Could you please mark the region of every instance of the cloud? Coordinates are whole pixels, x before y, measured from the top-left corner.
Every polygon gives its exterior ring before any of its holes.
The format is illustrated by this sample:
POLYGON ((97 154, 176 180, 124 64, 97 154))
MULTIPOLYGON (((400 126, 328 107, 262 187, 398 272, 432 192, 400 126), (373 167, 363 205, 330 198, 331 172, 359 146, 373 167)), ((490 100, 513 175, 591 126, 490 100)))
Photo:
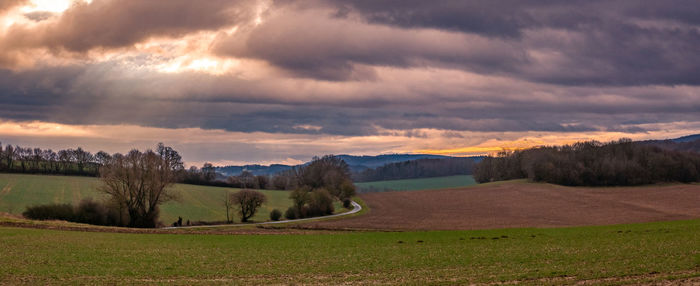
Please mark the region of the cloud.
POLYGON ((338 7, 341 16, 347 15, 351 11, 360 13, 367 20, 373 23, 390 25, 407 28, 431 28, 504 37, 515 37, 520 35, 523 28, 534 25, 535 20, 523 6, 535 6, 546 7, 534 1, 495 1, 487 4, 476 1, 443 1, 439 3, 416 0, 361 1, 327 1, 338 7), (523 2, 533 3, 528 5, 523 2))
POLYGON ((127 47, 152 37, 179 37, 193 32, 205 30, 216 30, 250 20, 250 7, 256 1, 239 1, 233 5, 230 1, 218 0, 195 2, 184 0, 158 0, 152 1, 122 0, 95 0, 90 3, 77 2, 53 21, 45 21, 35 25, 12 25, 1 42, 4 49, 44 48, 74 52, 84 52, 97 48, 116 48, 127 47))
MULTIPOLYGON (((700 84, 700 80, 692 74, 700 68, 700 53, 695 52, 700 43, 700 28, 689 12, 666 5, 651 5, 614 1, 553 2, 549 1, 502 1, 488 4, 465 1, 443 1, 439 4, 423 1, 328 1, 335 10, 327 6, 287 5, 275 10, 260 24, 220 40, 214 50, 221 55, 261 59, 299 76, 330 80, 371 80, 374 76, 372 66, 423 67, 447 67, 480 73, 505 75, 531 81, 567 85, 653 85, 700 84)), ((691 12, 699 9, 689 3, 691 12)))
POLYGON ((575 132, 563 134, 555 132, 480 132, 462 131, 445 137, 443 131, 432 129, 411 130, 409 135, 400 130, 381 130, 382 135, 366 136, 331 136, 320 134, 283 134, 260 132, 246 133, 196 128, 157 128, 132 125, 70 125, 40 122, 24 122, 2 121, 0 125, 0 137, 4 146, 8 144, 57 150, 80 147, 94 153, 101 150, 111 153, 124 153, 134 148, 143 150, 153 148, 159 141, 175 148, 189 166, 200 166, 205 162, 214 162, 219 165, 259 163, 263 164, 280 163, 297 163, 309 161, 313 156, 325 154, 350 154, 354 155, 404 153, 427 153, 466 156, 494 153, 506 148, 513 149, 542 145, 564 144, 593 139, 604 141, 614 140, 624 136, 638 140, 679 137, 687 134, 688 130, 700 131, 700 124, 678 123, 660 124, 648 127, 653 132, 628 134, 621 132, 575 132))
POLYGON ((1 15, 8 10, 9 10, 18 6, 24 4, 28 2, 28 0, 4 0, 0 2, 0 15, 1 15))
POLYGON ((193 128, 218 129, 239 132, 264 132, 286 134, 322 134, 352 136, 380 135, 382 129, 400 130, 437 129, 448 131, 510 132, 519 131, 561 132, 565 133, 615 130, 644 131, 633 125, 664 122, 697 121, 697 112, 700 108, 700 88, 689 86, 667 87, 565 87, 525 82, 502 77, 486 76, 451 70, 423 70, 388 68, 378 68, 376 81, 328 82, 305 78, 249 80, 239 78, 234 75, 216 76, 198 73, 163 74, 146 71, 134 72, 116 63, 103 63, 90 66, 43 68, 23 72, 0 71, 0 106, 0 117, 18 120, 37 120, 70 124, 126 124, 172 128, 193 128), (616 127, 622 124, 633 124, 623 129, 616 127))
POLYGON ((221 55, 261 59, 301 76, 330 80, 365 79, 374 79, 373 69, 361 65, 408 67, 432 65, 439 66, 452 66, 480 71, 494 71, 497 67, 526 61, 522 50, 507 41, 472 35, 430 29, 408 30, 364 23, 343 18, 330 17, 330 11, 322 9, 312 10, 285 10, 279 11, 268 18, 261 24, 226 37, 217 42, 214 50, 221 55))
MULTIPOLYGON (((17 122, 38 122, 76 126, 125 126, 174 130, 183 137, 186 132, 222 132, 228 136, 267 138, 266 144, 217 139, 241 150, 248 159, 278 147, 274 160, 304 160, 305 156, 344 149, 365 152, 462 149, 467 147, 494 148, 504 140, 478 145, 491 139, 535 138, 539 134, 570 139, 613 136, 650 137, 668 130, 697 130, 700 101, 700 78, 695 75, 700 68, 700 21, 697 17, 700 5, 683 1, 684 7, 654 2, 603 1, 500 1, 496 2, 442 1, 438 4, 424 1, 207 1, 196 4, 190 1, 118 1, 94 0, 51 14, 24 14, 21 2, 2 2, 6 15, 0 17, 0 99, 0 118, 17 122), (347 142, 374 145, 378 147, 353 146, 347 142)), ((146 133, 128 133, 136 139, 121 144, 156 140, 146 133)), ((182 147, 204 159, 215 154, 196 150, 195 143, 182 147)), ((226 144, 210 143, 212 150, 224 150, 226 144)))

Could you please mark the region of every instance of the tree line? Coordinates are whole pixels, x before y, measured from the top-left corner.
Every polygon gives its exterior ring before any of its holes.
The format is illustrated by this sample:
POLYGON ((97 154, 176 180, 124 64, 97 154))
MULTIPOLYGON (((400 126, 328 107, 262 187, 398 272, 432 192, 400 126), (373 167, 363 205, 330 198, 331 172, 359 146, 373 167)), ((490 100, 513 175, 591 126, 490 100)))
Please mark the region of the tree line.
MULTIPOLYGON (((113 155, 103 151, 93 154, 80 147, 56 151, 46 149, 8 145, 3 147, 0 142, 0 172, 37 174, 70 175, 99 177, 99 168, 112 159, 113 155)), ((181 168, 175 171, 175 180, 179 183, 239 188, 266 189, 271 188, 271 178, 267 176, 256 176, 249 172, 244 172, 240 175, 221 178, 211 163, 206 163, 200 168, 193 166, 188 169, 181 168)), ((276 189, 286 189, 284 186, 276 189)))
MULTIPOLYGON (((99 178, 103 185, 97 190, 107 195, 107 199, 100 202, 85 199, 76 206, 68 204, 49 204, 28 207, 24 213, 25 217, 35 219, 57 219, 91 224, 151 228, 159 226, 160 204, 177 198, 171 187, 186 173, 181 156, 172 148, 159 143, 155 150, 140 151, 135 149, 125 154, 117 153, 103 157, 97 166, 99 178)), ((294 189, 289 193, 293 203, 284 215, 290 219, 332 214, 334 210, 333 202, 338 200, 343 202, 345 207, 349 207, 351 197, 355 195, 355 188, 350 178, 349 168, 342 159, 331 155, 320 158, 315 158, 310 164, 290 170, 283 178, 290 180, 282 187, 294 189)), ((226 208, 227 222, 231 222, 230 210, 237 209, 242 222, 247 222, 267 199, 262 193, 246 189, 256 176, 247 176, 243 190, 227 194, 224 203, 226 208)), ((216 177, 210 164, 195 172, 205 180, 212 180, 216 177)), ((274 209, 270 216, 272 220, 280 219, 281 211, 274 209)), ((180 218, 174 225, 183 225, 180 218)), ((261 187, 265 184, 256 183, 261 187)))
MULTIPOLYGON (((216 168, 212 164, 207 162, 200 168, 192 166, 183 172, 180 182, 188 184, 203 185, 226 187, 239 188, 245 189, 249 188, 254 189, 276 189, 271 186, 271 177, 264 175, 255 175, 251 172, 247 171, 243 171, 239 176, 231 176, 225 177, 216 172, 216 168)), ((277 188, 282 190, 285 188, 277 188)))
POLYGON ((176 198, 170 187, 176 182, 178 173, 184 168, 181 158, 177 151, 160 143, 155 151, 149 149, 143 152, 135 149, 125 154, 116 153, 107 157, 102 161, 98 171, 100 180, 103 184, 97 190, 108 195, 106 200, 102 202, 85 201, 74 207, 68 204, 56 204, 42 205, 30 207, 23 213, 26 217, 36 219, 60 219, 85 223, 146 228, 152 228, 157 226, 160 211, 159 206, 163 203, 176 198))
MULTIPOLYGON (((351 198, 357 193, 350 175, 349 167, 339 156, 327 155, 321 158, 316 157, 307 165, 298 166, 271 177, 260 175, 256 176, 249 172, 244 171, 240 176, 228 176, 225 181, 216 181, 216 175, 211 164, 207 163, 200 169, 190 168, 187 172, 191 179, 200 180, 200 183, 211 184, 225 184, 229 186, 240 187, 244 189, 234 193, 227 193, 221 202, 225 210, 227 223, 231 223, 233 219, 232 211, 236 210, 242 222, 246 222, 253 217, 260 207, 267 199, 264 194, 247 188, 290 190, 289 197, 294 202, 285 212, 275 209, 270 212, 270 219, 274 221, 278 220, 283 216, 288 219, 306 218, 333 214, 335 210, 334 202, 339 201, 346 208, 351 207, 351 198)), ((195 222, 202 225, 207 222, 195 222)))
POLYGON ((293 201, 293 205, 287 209, 284 215, 287 219, 292 219, 328 215, 334 212, 333 201, 340 200, 345 208, 349 208, 351 204, 351 199, 356 193, 355 187, 351 179, 349 167, 339 156, 327 155, 321 158, 315 157, 309 164, 294 168, 282 176, 275 177, 291 180, 285 184, 295 187, 289 196, 293 201))
POLYGON ((700 182, 700 153, 678 151, 651 144, 645 144, 626 139, 606 143, 594 141, 581 142, 569 145, 541 147, 510 152, 502 152, 494 157, 488 157, 476 165, 474 172, 475 180, 481 183, 495 181, 526 178, 533 181, 572 186, 626 186, 670 182, 700 182))
POLYGON ((689 152, 693 152, 700 153, 700 140, 689 141, 685 142, 675 142, 671 140, 653 140, 651 141, 640 141, 639 143, 641 144, 657 146, 664 149, 678 151, 689 152))
POLYGON ((45 174, 54 174, 88 176, 97 176, 100 167, 111 155, 103 151, 93 154, 79 147, 75 149, 69 149, 54 151, 50 149, 45 149, 7 145, 3 147, 0 142, 0 172, 22 173, 45 174))
POLYGON ((352 175, 354 182, 363 182, 406 179, 460 175, 471 175, 476 164, 472 158, 453 158, 435 159, 429 158, 427 159, 420 159, 394 163, 388 164, 372 169, 368 169, 358 173, 352 175))

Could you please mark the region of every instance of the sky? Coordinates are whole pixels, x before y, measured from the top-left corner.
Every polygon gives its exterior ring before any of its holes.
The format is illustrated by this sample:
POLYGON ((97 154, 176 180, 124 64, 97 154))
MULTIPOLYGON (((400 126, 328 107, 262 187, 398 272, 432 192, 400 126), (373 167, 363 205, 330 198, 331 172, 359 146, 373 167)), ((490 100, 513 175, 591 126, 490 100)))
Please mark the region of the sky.
POLYGON ((461 156, 491 154, 500 150, 592 140, 607 141, 625 137, 637 140, 673 138, 700 132, 700 3, 696 1, 547 1, 299 0, 203 1, 175 0, 0 0, 0 143, 55 149, 82 147, 90 151, 125 152, 133 148, 153 148, 159 141, 177 149, 188 164, 300 163, 320 154, 352 154, 425 153, 461 156))

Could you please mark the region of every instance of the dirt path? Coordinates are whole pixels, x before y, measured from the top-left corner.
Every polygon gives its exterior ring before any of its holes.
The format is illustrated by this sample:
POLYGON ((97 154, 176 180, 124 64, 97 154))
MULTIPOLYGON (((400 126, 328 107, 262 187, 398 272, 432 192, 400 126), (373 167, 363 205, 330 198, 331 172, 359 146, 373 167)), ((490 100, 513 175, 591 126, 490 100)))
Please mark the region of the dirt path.
POLYGON ((199 228, 213 228, 231 226, 259 225, 268 225, 281 224, 303 222, 309 221, 324 220, 330 218, 339 217, 357 213, 362 210, 362 206, 352 200, 351 202, 353 209, 347 212, 337 214, 318 217, 307 218, 291 220, 272 221, 256 223, 240 224, 226 224, 212 225, 194 226, 168 227, 164 227, 160 229, 176 229, 199 228))
POLYGON ((553 185, 516 182, 507 182, 502 184, 442 190, 376 193, 364 194, 360 196, 368 205, 370 210, 368 214, 343 220, 303 224, 311 228, 425 230, 480 229, 522 227, 550 227, 615 224, 688 219, 700 218, 700 184, 633 187, 599 188, 566 187, 553 185))
MULTIPOLYGON (((170 234, 290 234, 313 233, 324 233, 327 231, 310 230, 301 228, 275 227, 264 227, 267 225, 272 225, 308 221, 323 220, 350 215, 358 212, 362 210, 362 206, 352 201, 353 209, 347 212, 333 215, 302 219, 243 224, 232 224, 201 226, 177 227, 168 227, 152 229, 144 229, 120 227, 97 226, 84 224, 80 224, 62 221, 34 221, 25 219, 20 216, 7 213, 0 213, 0 226, 30 228, 62 230, 94 232, 135 233, 170 234)), ((336 232, 332 230, 329 232, 336 232)))

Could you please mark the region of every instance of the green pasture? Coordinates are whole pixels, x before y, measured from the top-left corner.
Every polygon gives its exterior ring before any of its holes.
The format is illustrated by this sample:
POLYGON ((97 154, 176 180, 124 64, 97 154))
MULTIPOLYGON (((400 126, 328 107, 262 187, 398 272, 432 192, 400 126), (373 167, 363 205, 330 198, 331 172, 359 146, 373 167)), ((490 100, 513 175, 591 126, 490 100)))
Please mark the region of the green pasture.
MULTIPOLYGON (((16 214, 21 214, 27 206, 51 203, 68 203, 77 204, 84 198, 102 199, 104 195, 96 190, 101 184, 97 178, 89 177, 12 174, 11 174, 0 173, 0 212, 6 212, 16 214)), ((226 192, 235 192, 239 189, 181 184, 175 184, 174 189, 178 196, 178 200, 167 202, 161 206, 161 221, 168 225, 177 220, 179 215, 185 220, 198 221, 225 221, 226 217, 223 201, 226 192)), ((292 203, 288 197, 289 193, 285 191, 261 190, 267 196, 268 201, 253 218, 254 221, 264 221, 269 220, 269 213, 272 209, 277 208, 284 212, 292 203)))
POLYGON ((477 184, 472 175, 459 175, 457 176, 436 177, 430 178, 410 179, 367 182, 355 183, 359 192, 369 192, 394 191, 421 190, 433 189, 454 188, 475 185, 477 184))
POLYGON ((503 282, 540 285, 545 284, 571 284, 582 279, 594 284, 638 283, 700 276, 700 220, 606 226, 545 229, 530 228, 469 231, 391 232, 356 232, 280 235, 131 234, 62 231, 0 227, 1 266, 0 281, 10 284, 144 284, 148 283, 171 284, 337 284, 349 283, 368 284, 461 284, 503 282))

